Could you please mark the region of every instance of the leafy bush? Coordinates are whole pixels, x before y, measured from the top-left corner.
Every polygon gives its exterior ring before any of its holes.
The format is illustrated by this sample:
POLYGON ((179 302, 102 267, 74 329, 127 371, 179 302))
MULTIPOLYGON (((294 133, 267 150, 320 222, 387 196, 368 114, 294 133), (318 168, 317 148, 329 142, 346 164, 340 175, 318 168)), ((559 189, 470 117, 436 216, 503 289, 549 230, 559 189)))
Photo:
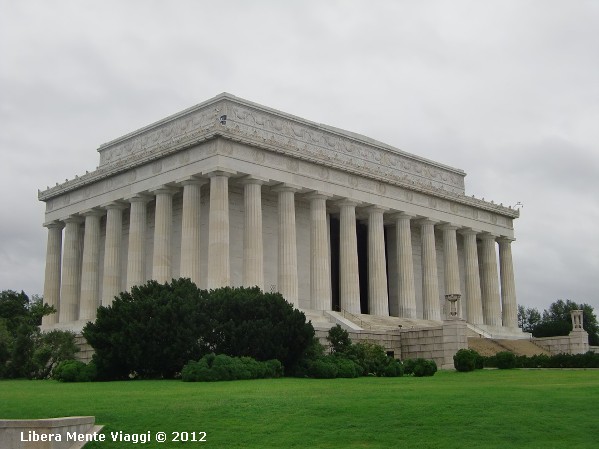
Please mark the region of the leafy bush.
POLYGON ((477 367, 477 361, 480 357, 476 351, 469 349, 460 349, 453 357, 454 362, 454 366, 457 371, 463 372, 474 371, 477 367))
POLYGON ((124 291, 114 301, 111 306, 98 308, 96 323, 87 323, 82 333, 95 351, 94 359, 101 379, 127 379, 132 372, 143 378, 174 378, 188 360, 197 360, 210 353, 225 354, 234 357, 248 356, 260 361, 279 359, 287 370, 293 370, 314 339, 314 330, 311 324, 306 322, 304 314, 285 301, 280 294, 265 294, 257 288, 224 288, 208 291, 201 290, 188 279, 179 279, 162 285, 152 280, 142 286, 133 287, 130 293, 124 291))
POLYGON ((337 378, 339 371, 339 369, 332 356, 325 356, 312 362, 309 366, 307 374, 311 377, 320 379, 337 378))
POLYGON ((506 351, 496 353, 495 357, 497 365, 497 368, 502 369, 512 369, 516 367, 516 356, 512 352, 506 351))
MULTIPOLYGON (((351 359, 362 368, 362 375, 365 376, 369 375, 380 376, 384 376, 387 368, 391 363, 395 363, 393 358, 388 356, 382 346, 371 342, 359 342, 355 344, 352 344, 346 353, 347 358, 351 359)), ((396 369, 394 368, 388 372, 391 372, 396 369)))
POLYGON ((437 365, 433 360, 429 360, 420 358, 416 358, 413 362, 410 367, 412 373, 414 377, 421 377, 432 376, 436 373, 437 369, 437 365))
POLYGON ((52 373, 52 377, 57 380, 63 382, 87 382, 95 380, 97 373, 95 365, 93 362, 86 364, 80 361, 74 360, 66 360, 59 363, 54 369, 52 373))
POLYGON ((212 353, 203 357, 197 362, 191 361, 183 367, 181 374, 183 381, 202 381, 206 382, 215 381, 223 381, 280 377, 283 373, 283 368, 281 363, 277 360, 270 360, 263 363, 249 357, 230 357, 224 354, 216 355, 212 353))
POLYGON ((349 336, 349 333, 338 324, 329 330, 327 338, 331 346, 332 353, 342 354, 346 353, 351 346, 352 342, 349 336))
POLYGON ((53 355, 62 350, 49 343, 37 327, 41 324, 42 317, 55 312, 54 308, 44 304, 42 298, 34 295, 31 299, 23 292, 18 293, 11 290, 0 291, 0 377, 19 378, 17 377, 37 378, 46 377, 55 362, 53 355))

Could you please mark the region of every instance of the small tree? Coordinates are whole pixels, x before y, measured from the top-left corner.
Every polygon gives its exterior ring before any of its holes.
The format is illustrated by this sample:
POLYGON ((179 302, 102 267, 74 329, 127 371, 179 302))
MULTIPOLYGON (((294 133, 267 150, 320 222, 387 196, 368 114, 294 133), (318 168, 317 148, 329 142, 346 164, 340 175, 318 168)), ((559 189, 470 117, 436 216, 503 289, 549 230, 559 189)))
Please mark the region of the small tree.
POLYGON ((44 304, 42 298, 34 295, 31 299, 22 291, 18 293, 11 290, 0 291, 0 377, 36 377, 45 368, 40 365, 41 359, 34 356, 43 340, 42 335, 38 327, 41 322, 43 316, 55 312, 54 308, 44 304))
POLYGON ((329 329, 327 339, 331 345, 331 349, 332 353, 337 354, 342 354, 346 353, 352 344, 352 342, 349 336, 349 333, 338 324, 333 327, 329 329))

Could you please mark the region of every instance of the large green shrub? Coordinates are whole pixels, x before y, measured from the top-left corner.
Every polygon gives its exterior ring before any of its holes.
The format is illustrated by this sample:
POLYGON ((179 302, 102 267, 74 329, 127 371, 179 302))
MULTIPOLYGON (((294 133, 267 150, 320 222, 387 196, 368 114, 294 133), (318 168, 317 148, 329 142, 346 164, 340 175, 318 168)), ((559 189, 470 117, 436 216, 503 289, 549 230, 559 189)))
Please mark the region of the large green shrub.
POLYGON ((502 369, 512 369, 516 367, 516 356, 512 352, 506 351, 496 353, 495 357, 497 365, 497 368, 502 369))
POLYGON ((281 363, 277 360, 270 360, 263 363, 249 357, 232 357, 222 354, 218 355, 212 354, 208 354, 196 362, 190 362, 183 367, 181 374, 183 381, 220 381, 241 380, 265 378, 273 378, 282 376, 283 370, 281 363))
POLYGON ((52 377, 57 380, 63 382, 87 382, 95 380, 97 374, 95 365, 92 361, 88 364, 75 360, 67 360, 59 363, 54 369, 52 373, 52 377))
POLYGON ((454 366, 457 371, 463 372, 474 371, 477 367, 477 361, 480 357, 476 351, 469 349, 460 349, 453 357, 454 362, 454 366))
POLYGON ((260 361, 275 359, 280 360, 287 370, 293 370, 314 339, 314 330, 311 324, 306 322, 304 314, 285 301, 280 294, 265 294, 257 288, 224 288, 208 291, 198 289, 189 279, 179 279, 162 285, 152 280, 142 286, 133 287, 130 293, 122 292, 110 307, 99 307, 96 322, 87 324, 82 333, 95 351, 94 359, 97 365, 99 376, 104 379, 126 379, 133 373, 144 378, 171 378, 178 374, 188 360, 197 360, 211 352, 237 357, 248 356, 260 361))
POLYGON ((437 371, 437 365, 433 360, 429 360, 421 358, 416 358, 410 365, 410 369, 414 377, 422 377, 433 376, 437 371))

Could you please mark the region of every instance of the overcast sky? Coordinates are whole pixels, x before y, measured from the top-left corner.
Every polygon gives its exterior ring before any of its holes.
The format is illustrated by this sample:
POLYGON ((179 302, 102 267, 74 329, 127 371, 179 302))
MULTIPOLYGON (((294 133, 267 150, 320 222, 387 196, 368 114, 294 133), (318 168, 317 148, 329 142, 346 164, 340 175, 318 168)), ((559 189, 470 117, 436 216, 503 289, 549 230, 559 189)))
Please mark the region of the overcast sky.
POLYGON ((0 225, 0 288, 42 294, 46 240, 43 203, 37 201, 37 190, 94 169, 100 161, 96 149, 105 142, 226 91, 240 97, 314 121, 360 133, 407 151, 466 171, 466 194, 508 205, 523 203, 520 219, 515 220, 514 260, 518 303, 543 309, 558 298, 588 303, 599 310, 599 1, 347 1, 148 1, 58 1, 0 0, 0 190, 2 210, 0 225))

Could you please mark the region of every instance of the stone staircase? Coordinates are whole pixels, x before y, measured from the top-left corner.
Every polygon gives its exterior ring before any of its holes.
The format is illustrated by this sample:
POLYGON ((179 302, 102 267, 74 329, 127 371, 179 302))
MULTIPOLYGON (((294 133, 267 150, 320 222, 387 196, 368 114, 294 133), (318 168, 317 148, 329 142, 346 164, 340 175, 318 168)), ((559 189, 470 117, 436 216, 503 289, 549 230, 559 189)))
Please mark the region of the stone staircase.
POLYGON ((499 352, 508 351, 518 355, 529 356, 543 354, 550 355, 549 351, 528 340, 489 339, 478 337, 468 337, 468 348, 476 351, 483 356, 492 356, 499 352))

